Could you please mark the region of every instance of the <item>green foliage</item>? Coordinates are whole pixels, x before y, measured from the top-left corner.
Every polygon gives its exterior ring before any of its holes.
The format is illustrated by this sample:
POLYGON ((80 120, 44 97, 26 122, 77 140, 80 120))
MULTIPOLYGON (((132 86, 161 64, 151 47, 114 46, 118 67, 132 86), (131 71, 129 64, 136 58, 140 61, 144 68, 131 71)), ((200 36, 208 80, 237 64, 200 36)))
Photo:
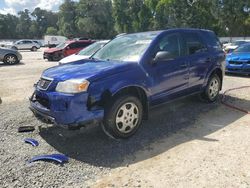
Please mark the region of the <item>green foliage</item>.
POLYGON ((118 33, 125 33, 153 30, 159 30, 168 28, 187 27, 210 29, 215 31, 220 36, 250 36, 250 0, 240 0, 236 1, 230 0, 197 0, 194 4, 189 4, 187 0, 81 0, 77 1, 73 0, 64 0, 57 13, 37 8, 32 12, 26 9, 19 12, 17 16, 11 15, 0 15, 0 39, 35 38, 41 38, 46 34, 54 35, 59 34, 70 38, 77 37, 82 37, 100 39, 111 38, 118 33))
POLYGON ((58 34, 58 30, 54 27, 48 27, 46 33, 46 35, 57 35, 58 34))
POLYGON ((71 0, 65 0, 65 2, 60 6, 58 16, 58 24, 57 22, 59 29, 59 33, 67 37, 72 37, 76 35, 77 33, 75 22, 76 18, 76 11, 77 5, 76 7, 76 2, 75 2, 71 0))
POLYGON ((78 35, 83 37, 90 38, 103 39, 112 37, 114 34, 114 21, 112 15, 112 4, 111 0, 80 0, 78 4, 77 5, 77 10, 76 8, 77 14, 76 22, 78 33, 78 35))

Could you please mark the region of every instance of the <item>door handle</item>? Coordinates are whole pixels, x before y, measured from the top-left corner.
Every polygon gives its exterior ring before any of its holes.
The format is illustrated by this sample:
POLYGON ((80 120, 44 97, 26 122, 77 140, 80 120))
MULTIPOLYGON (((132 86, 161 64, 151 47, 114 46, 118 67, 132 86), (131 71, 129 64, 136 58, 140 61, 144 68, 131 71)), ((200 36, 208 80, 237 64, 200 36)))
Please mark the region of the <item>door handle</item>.
POLYGON ((208 63, 209 63, 213 60, 211 58, 207 58, 205 62, 208 63))
POLYGON ((187 68, 187 64, 186 63, 179 66, 182 68, 187 68))

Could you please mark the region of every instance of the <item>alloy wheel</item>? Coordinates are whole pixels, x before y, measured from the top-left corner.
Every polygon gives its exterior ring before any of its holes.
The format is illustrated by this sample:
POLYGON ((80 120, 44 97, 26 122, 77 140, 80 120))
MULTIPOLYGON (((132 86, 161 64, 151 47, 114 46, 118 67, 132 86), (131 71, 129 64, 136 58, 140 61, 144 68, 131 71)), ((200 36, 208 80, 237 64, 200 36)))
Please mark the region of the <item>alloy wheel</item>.
POLYGON ((129 133, 137 126, 139 119, 139 111, 137 105, 131 102, 127 103, 126 103, 119 108, 117 113, 116 116, 116 125, 118 130, 122 133, 129 133))
POLYGON ((210 82, 208 92, 210 99, 213 99, 218 95, 219 91, 219 81, 215 78, 213 78, 210 82))

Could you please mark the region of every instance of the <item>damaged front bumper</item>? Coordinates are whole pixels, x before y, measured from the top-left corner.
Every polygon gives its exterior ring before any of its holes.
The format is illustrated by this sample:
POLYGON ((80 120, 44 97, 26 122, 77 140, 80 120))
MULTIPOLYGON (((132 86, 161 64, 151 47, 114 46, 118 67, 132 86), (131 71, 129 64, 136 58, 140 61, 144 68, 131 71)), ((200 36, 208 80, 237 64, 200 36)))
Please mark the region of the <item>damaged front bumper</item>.
POLYGON ((56 92, 52 92, 40 91, 37 88, 30 99, 30 109, 38 119, 43 121, 43 122, 56 124, 57 125, 71 129, 77 128, 84 125, 91 123, 95 123, 100 122, 103 118, 104 114, 104 110, 102 109, 91 110, 87 108, 88 95, 87 93, 83 93, 72 95, 74 94, 65 94, 56 92))

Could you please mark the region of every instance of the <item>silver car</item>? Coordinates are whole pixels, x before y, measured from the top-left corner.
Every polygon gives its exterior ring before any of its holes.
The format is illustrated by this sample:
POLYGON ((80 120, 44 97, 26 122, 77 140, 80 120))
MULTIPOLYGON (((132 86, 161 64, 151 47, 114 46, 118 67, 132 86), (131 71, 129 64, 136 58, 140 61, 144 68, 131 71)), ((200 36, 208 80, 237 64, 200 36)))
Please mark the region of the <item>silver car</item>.
POLYGON ((0 48, 0 62, 4 62, 4 64, 12 65, 15 64, 19 63, 22 59, 22 56, 18 51, 10 49, 4 48, 0 48))
POLYGON ((11 47, 12 49, 17 50, 26 50, 37 51, 40 47, 41 46, 37 43, 31 40, 18 40, 20 41, 16 41, 11 47))

